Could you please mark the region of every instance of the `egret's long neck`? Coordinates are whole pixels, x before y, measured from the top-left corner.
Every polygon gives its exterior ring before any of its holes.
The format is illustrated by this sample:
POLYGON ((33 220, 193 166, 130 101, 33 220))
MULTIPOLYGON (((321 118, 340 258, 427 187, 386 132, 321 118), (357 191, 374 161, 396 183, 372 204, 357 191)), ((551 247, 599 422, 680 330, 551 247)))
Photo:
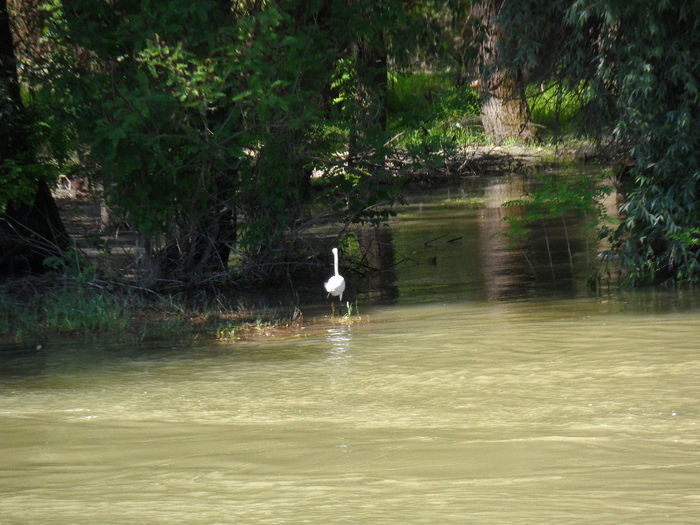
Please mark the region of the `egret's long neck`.
POLYGON ((338 267, 338 251, 335 247, 333 250, 334 260, 334 271, 336 276, 340 275, 339 274, 338 267))

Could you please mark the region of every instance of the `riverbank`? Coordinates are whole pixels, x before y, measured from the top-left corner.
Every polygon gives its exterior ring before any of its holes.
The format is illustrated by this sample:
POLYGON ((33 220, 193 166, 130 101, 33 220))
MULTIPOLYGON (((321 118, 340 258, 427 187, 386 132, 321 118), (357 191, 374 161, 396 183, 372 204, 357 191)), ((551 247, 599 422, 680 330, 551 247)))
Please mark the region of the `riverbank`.
POLYGON ((463 178, 477 176, 491 176, 506 173, 522 173, 559 167, 592 164, 609 165, 616 161, 617 154, 612 147, 596 145, 586 140, 568 139, 565 144, 547 144, 525 145, 520 144, 498 145, 475 145, 461 150, 458 154, 447 155, 439 160, 415 166, 412 172, 408 174, 409 183, 422 187, 429 188, 463 178))
MULTIPOLYGON (((318 305, 311 307, 312 313, 304 320, 305 305, 319 301, 318 284, 322 279, 313 272, 296 282, 293 289, 287 284, 280 289, 254 288, 220 282, 169 288, 152 286, 133 272, 140 256, 138 237, 125 225, 103 229, 99 197, 79 181, 62 180, 55 193, 62 217, 73 242, 74 262, 56 268, 49 275, 21 279, 0 284, 0 343, 19 343, 38 344, 52 338, 90 338, 105 337, 138 340, 155 338, 206 339, 229 341, 273 334, 286 335, 298 332, 318 319, 331 320, 330 306, 321 312, 318 305)), ((417 169, 406 179, 409 186, 427 191, 458 180, 481 176, 494 176, 505 173, 522 173, 549 168, 598 162, 598 153, 589 143, 571 145, 566 149, 541 146, 478 146, 448 159, 441 165, 432 165, 417 169)), ((343 318, 339 312, 334 315, 335 320, 343 318)))
POLYGON ((264 337, 289 337, 303 335, 335 325, 367 321, 359 313, 357 305, 329 306, 321 312, 319 305, 308 306, 309 316, 304 316, 305 307, 282 299, 278 291, 234 289, 213 292, 204 290, 164 294, 130 285, 123 281, 96 279, 82 283, 59 275, 23 278, 0 285, 0 344, 44 345, 47 341, 108 338, 113 341, 134 342, 157 339, 174 339, 181 341, 235 342, 264 337))

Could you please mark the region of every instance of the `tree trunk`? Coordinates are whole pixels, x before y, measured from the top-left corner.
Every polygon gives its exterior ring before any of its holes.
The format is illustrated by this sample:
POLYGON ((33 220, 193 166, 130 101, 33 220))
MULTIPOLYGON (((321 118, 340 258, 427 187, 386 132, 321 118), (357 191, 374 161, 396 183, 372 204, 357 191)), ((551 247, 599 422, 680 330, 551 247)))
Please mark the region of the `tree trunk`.
POLYGON ((36 181, 37 189, 32 204, 20 204, 10 203, 4 213, 0 214, 0 276, 17 276, 42 273, 49 269, 43 264, 47 257, 56 257, 63 258, 68 245, 68 237, 61 220, 57 207, 45 180, 36 181))
POLYGON ((532 143, 536 138, 536 134, 531 122, 529 109, 525 100, 524 89, 520 80, 515 76, 506 74, 501 71, 496 74, 492 74, 488 80, 480 82, 479 94, 481 101, 481 117, 485 132, 495 143, 502 144, 506 139, 513 138, 532 143))
POLYGON ((46 270, 44 260, 50 256, 62 257, 68 245, 68 238, 46 180, 22 174, 9 174, 7 167, 3 168, 5 161, 12 160, 22 169, 21 159, 30 163, 33 157, 28 137, 26 118, 21 101, 14 49, 6 0, 0 0, 0 99, 3 105, 2 112, 3 128, 0 134, 0 184, 16 185, 23 184, 35 189, 33 198, 28 201, 9 200, 4 211, 0 212, 0 276, 40 273, 46 270))
POLYGON ((355 45, 356 90, 354 95, 353 124, 350 135, 349 151, 351 163, 355 160, 360 164, 367 161, 383 166, 384 160, 384 153, 376 150, 381 147, 381 140, 384 136, 387 124, 387 102, 388 92, 387 69, 387 56, 384 43, 380 36, 380 42, 370 42, 367 37, 360 37, 355 45))
POLYGON ((483 0, 473 5, 471 16, 478 22, 480 41, 479 74, 479 94, 481 101, 481 115, 485 132, 497 144, 503 143, 505 139, 513 138, 528 142, 536 139, 535 129, 530 120, 530 113, 525 96, 524 82, 521 74, 509 71, 501 64, 498 47, 501 31, 498 21, 498 14, 505 0, 483 0))

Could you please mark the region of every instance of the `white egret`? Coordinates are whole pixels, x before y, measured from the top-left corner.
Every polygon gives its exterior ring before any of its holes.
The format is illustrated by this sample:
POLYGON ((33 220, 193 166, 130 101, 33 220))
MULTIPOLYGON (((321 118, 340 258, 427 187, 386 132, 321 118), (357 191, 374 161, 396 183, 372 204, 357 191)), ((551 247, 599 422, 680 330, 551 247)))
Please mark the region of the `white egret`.
POLYGON ((332 251, 334 258, 334 275, 324 284, 325 288, 329 295, 339 296, 339 301, 342 302, 342 297, 345 287, 345 279, 339 274, 338 267, 338 249, 333 247, 332 251))

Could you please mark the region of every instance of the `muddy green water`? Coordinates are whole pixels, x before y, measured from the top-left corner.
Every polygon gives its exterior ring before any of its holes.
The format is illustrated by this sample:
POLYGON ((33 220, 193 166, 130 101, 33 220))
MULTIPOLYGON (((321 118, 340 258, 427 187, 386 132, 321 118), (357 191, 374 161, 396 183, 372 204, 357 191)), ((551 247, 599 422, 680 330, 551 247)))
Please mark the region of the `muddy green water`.
MULTIPOLYGON (((549 287, 527 280, 528 266, 498 246, 506 258, 484 265, 493 238, 482 231, 485 211, 450 212, 439 221, 425 205, 411 209, 393 225, 393 258, 412 260, 387 269, 382 281, 364 295, 378 300, 362 307, 363 321, 349 324, 321 320, 297 337, 220 345, 181 346, 172 344, 131 346, 104 344, 0 349, 0 523, 125 523, 323 523, 696 523, 700 512, 700 295, 693 293, 644 293, 590 297, 582 291, 582 272, 565 257, 549 287), (424 238, 442 235, 444 229, 451 235, 426 246, 424 238)), ((579 248, 574 263, 586 264, 579 248)))

